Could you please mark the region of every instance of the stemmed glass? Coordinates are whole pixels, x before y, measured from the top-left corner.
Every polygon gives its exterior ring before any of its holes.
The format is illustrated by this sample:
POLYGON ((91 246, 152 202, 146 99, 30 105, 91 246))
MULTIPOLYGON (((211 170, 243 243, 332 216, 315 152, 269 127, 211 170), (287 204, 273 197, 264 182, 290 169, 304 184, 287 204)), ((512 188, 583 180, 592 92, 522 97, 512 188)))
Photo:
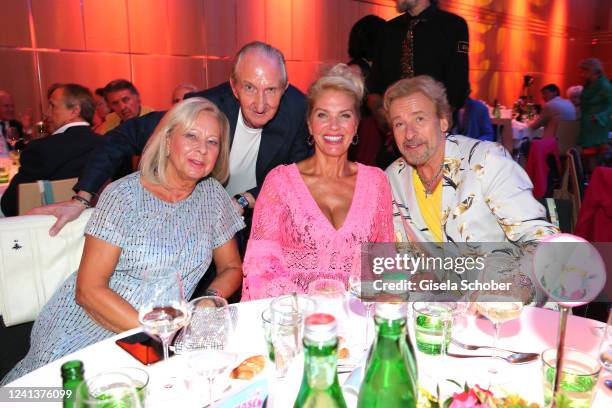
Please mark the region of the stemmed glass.
POLYGON ((495 365, 495 359, 497 355, 497 348, 501 327, 504 322, 519 318, 523 307, 523 303, 510 296, 486 294, 478 297, 476 304, 477 310, 494 324, 494 338, 491 359, 491 365, 488 371, 493 375, 498 374, 498 370, 495 365))
POLYGON ((19 133, 15 127, 8 127, 7 130, 6 138, 7 142, 10 146, 14 148, 21 138, 19 133))
POLYGON ((366 322, 365 343, 364 350, 367 351, 371 342, 370 338, 373 324, 373 315, 375 307, 375 303, 377 293, 372 288, 367 286, 367 283, 362 283, 360 276, 349 276, 349 286, 351 295, 360 300, 366 312, 366 322))
POLYGON ((208 395, 209 405, 214 402, 213 395, 215 378, 220 377, 234 365, 236 358, 235 354, 224 351, 228 346, 232 337, 233 329, 230 307, 224 298, 215 296, 204 296, 192 300, 189 304, 192 315, 191 322, 184 330, 175 343, 175 352, 179 354, 186 354, 187 362, 191 370, 207 380, 208 388, 208 395))
MULTIPOLYGON (((603 368, 612 373, 612 308, 609 313, 607 324, 604 329, 603 336, 600 346, 599 351, 599 359, 603 368)), ((608 385, 608 383, 605 384, 608 385)))
POLYGON ((139 320, 143 327, 144 331, 150 335, 157 336, 162 342, 165 361, 169 358, 169 343, 174 334, 189 323, 191 316, 191 310, 184 298, 180 273, 171 266, 157 269, 151 269, 145 273, 143 281, 142 301, 139 310, 139 320))

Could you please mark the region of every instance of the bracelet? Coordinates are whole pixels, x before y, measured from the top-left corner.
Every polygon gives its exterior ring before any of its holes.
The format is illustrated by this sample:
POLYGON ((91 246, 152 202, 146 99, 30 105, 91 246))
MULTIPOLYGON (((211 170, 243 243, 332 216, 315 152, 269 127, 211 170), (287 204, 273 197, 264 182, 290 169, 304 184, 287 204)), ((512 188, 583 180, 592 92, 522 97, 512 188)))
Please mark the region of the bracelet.
POLYGON ((216 296, 220 297, 221 296, 219 291, 217 289, 209 288, 205 291, 205 295, 208 296, 216 296))
POLYGON ((70 198, 73 200, 75 200, 83 204, 87 208, 91 208, 91 204, 90 201, 85 198, 78 195, 74 195, 70 198))

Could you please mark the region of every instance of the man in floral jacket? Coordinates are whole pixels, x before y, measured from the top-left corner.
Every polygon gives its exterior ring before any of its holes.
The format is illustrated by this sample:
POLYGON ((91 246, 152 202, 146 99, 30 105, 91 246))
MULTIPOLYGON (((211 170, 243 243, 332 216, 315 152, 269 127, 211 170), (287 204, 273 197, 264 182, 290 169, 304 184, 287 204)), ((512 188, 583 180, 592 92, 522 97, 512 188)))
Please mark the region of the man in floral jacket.
POLYGON ((477 140, 457 135, 445 135, 450 126, 450 110, 443 85, 427 76, 420 76, 409 79, 400 80, 389 88, 385 94, 384 103, 397 145, 403 156, 390 165, 386 171, 393 189, 395 230, 398 241, 429 242, 507 242, 526 244, 558 232, 557 228, 546 221, 545 209, 533 198, 531 181, 523 170, 499 144, 477 140))

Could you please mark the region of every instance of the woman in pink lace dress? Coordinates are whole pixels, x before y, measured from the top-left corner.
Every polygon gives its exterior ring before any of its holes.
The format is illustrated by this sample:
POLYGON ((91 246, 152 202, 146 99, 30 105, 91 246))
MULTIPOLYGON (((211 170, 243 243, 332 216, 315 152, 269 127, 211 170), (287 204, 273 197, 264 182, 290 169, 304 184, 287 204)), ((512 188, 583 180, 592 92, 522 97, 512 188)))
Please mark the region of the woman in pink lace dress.
POLYGON ((354 75, 346 65, 338 64, 312 84, 309 90, 307 121, 311 136, 309 142, 314 144, 315 152, 313 156, 296 164, 279 166, 270 172, 265 180, 256 203, 251 234, 245 257, 242 299, 247 300, 276 296, 295 291, 303 294, 311 281, 320 278, 330 278, 342 281, 347 285, 350 274, 359 274, 360 244, 371 242, 393 242, 391 194, 386 175, 379 169, 348 161, 347 152, 351 143, 356 143, 360 108, 364 87, 362 79, 354 75))

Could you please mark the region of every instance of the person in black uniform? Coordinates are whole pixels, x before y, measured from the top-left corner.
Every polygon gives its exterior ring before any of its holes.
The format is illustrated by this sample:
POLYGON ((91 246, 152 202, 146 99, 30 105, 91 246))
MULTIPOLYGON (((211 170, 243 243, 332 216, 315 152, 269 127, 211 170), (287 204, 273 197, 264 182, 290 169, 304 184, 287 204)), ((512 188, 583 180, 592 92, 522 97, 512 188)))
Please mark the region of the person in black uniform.
POLYGON ((379 40, 379 53, 375 56, 371 74, 367 83, 370 94, 368 98, 368 105, 375 114, 380 129, 387 132, 388 128, 382 107, 382 96, 389 85, 401 79, 422 75, 428 75, 443 83, 446 89, 449 101, 454 111, 460 108, 469 94, 468 59, 469 40, 467 23, 462 17, 439 9, 435 0, 396 0, 396 9, 403 14, 387 22, 379 40))

